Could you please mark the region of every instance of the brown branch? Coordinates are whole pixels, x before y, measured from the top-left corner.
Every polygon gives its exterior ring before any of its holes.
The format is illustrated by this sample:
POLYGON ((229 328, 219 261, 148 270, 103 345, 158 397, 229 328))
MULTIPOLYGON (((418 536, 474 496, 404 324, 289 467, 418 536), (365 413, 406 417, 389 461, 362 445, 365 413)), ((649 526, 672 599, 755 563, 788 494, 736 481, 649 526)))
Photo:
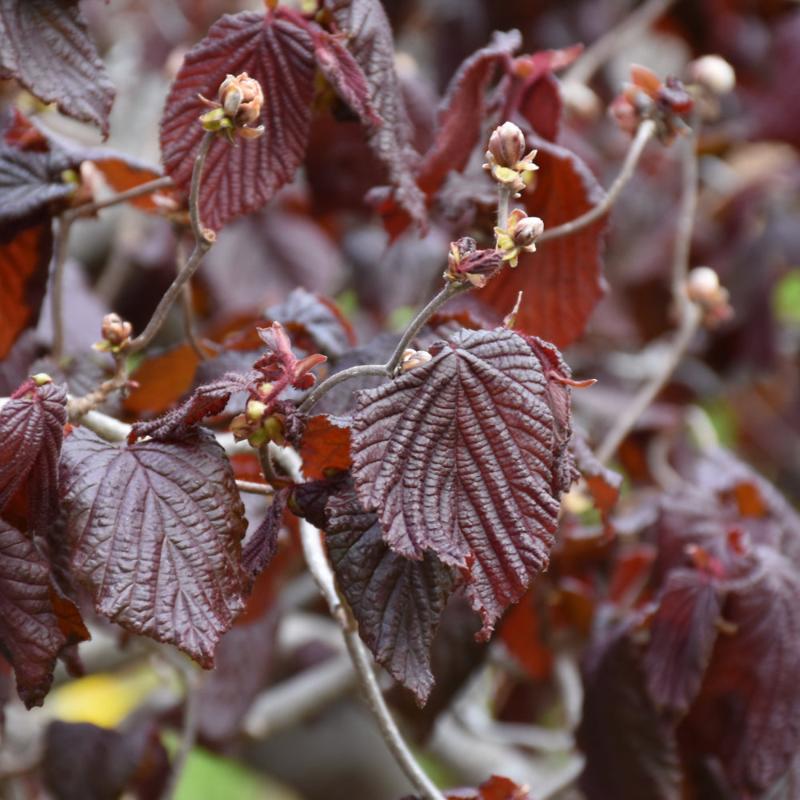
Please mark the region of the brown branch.
POLYGON ((580 216, 572 220, 550 229, 546 229, 539 238, 537 242, 542 242, 559 237, 569 235, 589 225, 607 213, 615 202, 622 190, 632 177, 639 160, 646 145, 655 133, 655 123, 651 120, 645 120, 640 125, 631 143, 619 173, 608 190, 602 202, 580 216))
POLYGON ((686 278, 688 274, 692 231, 697 207, 698 173, 695 131, 683 141, 682 164, 683 189, 680 202, 672 269, 672 293, 679 324, 677 332, 660 368, 640 389, 632 401, 620 414, 596 451, 597 458, 604 463, 613 456, 624 439, 667 382, 680 362, 702 321, 702 311, 696 304, 690 301, 686 293, 686 278))
POLYGON ((99 211, 141 196, 153 193, 161 189, 170 188, 174 186, 172 179, 168 176, 162 176, 112 196, 104 200, 84 204, 67 210, 62 214, 62 218, 67 218, 70 222, 80 217, 89 216, 99 211))
POLYGON ((51 293, 52 340, 51 351, 54 361, 58 362, 63 354, 64 339, 63 310, 63 279, 72 221, 63 215, 59 220, 55 246, 54 263, 52 274, 51 293))

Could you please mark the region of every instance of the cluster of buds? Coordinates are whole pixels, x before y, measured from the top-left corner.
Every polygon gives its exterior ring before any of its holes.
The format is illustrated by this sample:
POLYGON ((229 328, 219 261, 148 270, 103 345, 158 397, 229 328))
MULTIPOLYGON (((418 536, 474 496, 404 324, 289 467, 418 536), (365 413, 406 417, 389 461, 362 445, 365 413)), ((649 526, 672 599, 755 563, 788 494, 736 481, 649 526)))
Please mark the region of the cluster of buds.
POLYGON ((707 55, 690 62, 687 68, 687 73, 689 81, 689 88, 696 100, 697 106, 697 112, 702 119, 712 121, 718 118, 720 113, 720 97, 731 92, 735 88, 736 78, 733 67, 722 57, 714 55, 707 55))
POLYGON ((422 350, 415 350, 410 348, 403 351, 400 362, 400 372, 407 372, 430 361, 433 357, 429 352, 422 350))
POLYGON ((495 273, 501 268, 503 261, 501 254, 492 249, 477 249, 476 241, 470 237, 463 237, 451 243, 448 258, 448 266, 443 276, 447 280, 451 282, 463 283, 468 282, 477 288, 482 288, 495 273))
POLYGON ((129 345, 133 329, 131 323, 122 319, 117 313, 110 313, 104 316, 101 326, 101 341, 93 345, 94 349, 103 352, 108 352, 116 356, 126 350, 129 345))
POLYGON ((232 143, 235 135, 251 139, 257 138, 263 134, 264 126, 255 124, 259 120, 264 100, 262 88, 258 81, 244 72, 236 76, 228 74, 218 89, 218 101, 212 101, 199 94, 200 101, 212 109, 199 117, 203 127, 207 131, 222 133, 232 143))
POLYGON ((729 302, 729 293, 720 283, 717 273, 706 265, 692 269, 688 276, 686 286, 687 298, 699 306, 703 313, 703 322, 707 327, 712 328, 729 319, 734 314, 729 302))
POLYGON ((688 132, 689 127, 686 121, 694 107, 694 100, 678 78, 668 77, 663 83, 653 71, 639 65, 633 65, 631 69, 631 82, 624 85, 622 93, 612 102, 610 109, 621 128, 632 135, 646 118, 655 122, 657 134, 662 142, 666 144, 672 142, 677 135, 688 132))
POLYGON ((313 354, 298 360, 292 350, 290 340, 280 323, 276 322, 269 328, 258 328, 258 334, 267 347, 267 353, 252 365, 261 378, 249 387, 250 396, 244 412, 238 415, 231 421, 230 429, 237 440, 247 439, 252 446, 258 447, 271 440, 283 444, 288 405, 279 398, 289 387, 303 391, 312 387, 316 379, 311 370, 317 365, 327 360, 323 354, 313 354))
POLYGON ((516 267, 520 253, 525 252, 531 253, 536 251, 535 243, 544 231, 544 222, 538 217, 529 217, 520 209, 515 209, 509 214, 506 228, 495 227, 496 243, 497 251, 504 262, 508 262, 511 267, 516 267))
POLYGON ((520 128, 512 122, 505 122, 494 130, 490 137, 488 148, 486 155, 487 161, 483 166, 497 183, 510 189, 515 196, 525 189, 533 177, 533 172, 539 168, 534 162, 537 151, 533 149, 525 155, 525 138, 520 128))

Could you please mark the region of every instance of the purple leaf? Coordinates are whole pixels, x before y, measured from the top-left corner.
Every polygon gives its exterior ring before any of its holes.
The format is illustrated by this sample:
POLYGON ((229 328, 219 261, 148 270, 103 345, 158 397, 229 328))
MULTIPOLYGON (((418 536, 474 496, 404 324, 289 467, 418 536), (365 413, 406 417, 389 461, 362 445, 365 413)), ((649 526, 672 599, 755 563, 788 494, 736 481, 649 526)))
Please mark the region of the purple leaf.
POLYGON ((643 662, 649 692, 658 707, 684 715, 696 696, 708 665, 716 638, 721 609, 720 591, 707 575, 695 570, 679 569, 671 573, 657 600, 658 606, 652 623, 650 640, 643 662))
POLYGON ((0 409, 0 511, 4 508, 17 491, 24 487, 27 491, 28 523, 33 530, 43 532, 55 519, 59 507, 58 461, 63 439, 63 428, 66 421, 66 388, 50 383, 39 386, 29 379, 14 392, 11 400, 0 409))
POLYGON ((44 103, 56 103, 60 111, 69 116, 98 126, 106 138, 109 130, 109 116, 115 93, 104 66, 90 37, 77 0, 0 0, 0 73, 16 78, 23 86, 44 103))
POLYGON ((276 492, 262 522, 249 538, 244 546, 242 556, 243 567, 251 579, 255 580, 263 571, 271 561, 277 549, 278 539, 284 514, 289 498, 290 488, 282 488, 276 492))
POLYGON ((312 29, 314 41, 314 56, 321 72, 339 96, 368 126, 377 127, 382 121, 372 104, 370 97, 370 88, 359 64, 341 42, 340 38, 322 30, 312 29))
POLYGON ((198 98, 198 93, 214 101, 220 85, 228 73, 246 72, 261 83, 265 97, 261 122, 265 128, 264 135, 253 141, 239 141, 233 146, 220 137, 211 146, 203 175, 200 208, 202 224, 217 230, 231 219, 259 209, 269 201, 280 187, 291 180, 304 155, 308 139, 314 82, 314 45, 304 20, 292 11, 280 7, 267 13, 246 12, 224 16, 212 26, 206 37, 188 52, 167 98, 161 128, 161 147, 165 170, 182 189, 188 192, 196 152, 205 133, 197 118, 206 108, 198 98))
POLYGON ((430 550, 448 565, 460 568, 466 580, 468 597, 484 621, 481 635, 487 638, 503 610, 522 596, 532 577, 546 566, 558 518, 560 492, 568 488, 574 469, 566 447, 569 437, 569 390, 553 381, 555 349, 545 343, 529 342, 511 331, 499 329, 491 331, 465 331, 431 348, 432 360, 377 388, 359 393, 352 447, 356 488, 366 509, 378 512, 387 543, 398 553, 417 560, 430 550))
POLYGON ((425 225, 426 215, 424 196, 414 180, 414 170, 418 156, 411 144, 412 132, 399 80, 394 67, 394 42, 388 19, 379 0, 325 0, 325 6, 331 13, 338 28, 349 36, 346 43, 366 76, 372 105, 382 120, 382 125, 369 133, 369 142, 372 150, 387 168, 389 181, 394 189, 396 200, 417 224, 425 225))
POLYGON ((41 704, 51 685, 56 658, 67 642, 53 605, 49 566, 28 537, 12 526, 0 519, 0 651, 15 669, 18 694, 28 708, 41 704))
POLYGON ((350 486, 331 497, 326 507, 328 522, 325 528, 327 549, 340 586, 359 624, 359 633, 377 660, 401 683, 414 693, 419 704, 425 704, 434 683, 430 658, 431 645, 445 605, 453 587, 452 575, 431 552, 420 561, 410 560, 393 552, 384 541, 376 515, 363 510, 350 486))
POLYGON ((235 485, 232 469, 219 445, 205 434, 181 443, 150 440, 125 447, 114 446, 80 428, 65 440, 62 458, 62 479, 67 519, 67 534, 73 550, 73 572, 90 590, 98 612, 131 631, 177 646, 205 667, 212 667, 216 644, 243 607, 246 578, 241 565, 240 543, 246 527, 243 507, 235 485))

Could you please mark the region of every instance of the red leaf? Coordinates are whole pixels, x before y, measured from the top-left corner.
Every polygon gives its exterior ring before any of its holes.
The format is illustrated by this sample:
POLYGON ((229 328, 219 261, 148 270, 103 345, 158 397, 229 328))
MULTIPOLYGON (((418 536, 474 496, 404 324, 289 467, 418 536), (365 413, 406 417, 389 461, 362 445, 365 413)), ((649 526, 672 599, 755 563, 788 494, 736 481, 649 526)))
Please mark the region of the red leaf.
POLYGON ((401 683, 415 694, 418 704, 424 704, 434 684, 430 658, 431 644, 453 584, 449 571, 430 552, 420 561, 412 561, 393 552, 384 541, 376 514, 364 512, 351 486, 330 498, 326 507, 328 522, 325 528, 327 549, 341 588, 359 624, 359 633, 378 661, 401 683))
POLYGON ((370 90, 366 77, 358 63, 342 43, 338 36, 334 36, 325 31, 314 28, 312 32, 314 40, 314 55, 319 69, 343 101, 361 118, 362 122, 371 126, 378 126, 383 122, 371 103, 370 90))
POLYGON ((572 451, 575 457, 577 468, 586 482, 596 507, 601 513, 605 522, 610 513, 614 508, 619 498, 622 476, 602 464, 597 458, 584 437, 578 433, 574 433, 571 442, 572 451))
POLYGON ((205 667, 212 667, 216 644, 244 606, 243 594, 246 580, 241 564, 240 542, 247 524, 229 463, 218 444, 204 435, 185 443, 168 443, 151 440, 126 447, 114 446, 80 428, 64 442, 61 465, 64 500, 67 516, 67 534, 73 549, 73 572, 90 589, 98 612, 127 629, 179 647, 205 667))
POLYGON ((0 292, 0 360, 5 359, 14 344, 23 332, 37 324, 41 306, 45 293, 53 246, 52 223, 49 214, 43 213, 33 218, 26 226, 17 221, 0 227, 0 284, 3 288, 0 292))
POLYGON ((56 658, 67 643, 52 603, 50 569, 29 538, 15 528, 0 519, 0 648, 15 670, 18 694, 28 708, 41 704, 51 685, 56 658))
POLYGON ((98 126, 106 138, 109 130, 109 116, 115 92, 88 32, 77 0, 4 0, 0 5, 0 71, 17 79, 34 95, 45 103, 55 102, 61 112, 69 116, 98 126))
POLYGON ((571 481, 571 458, 566 449, 569 433, 569 409, 552 405, 553 397, 568 396, 568 390, 559 384, 553 396, 550 385, 551 355, 510 331, 500 329, 492 331, 465 331, 431 348, 432 360, 375 389, 360 392, 354 423, 353 451, 355 484, 366 509, 378 511, 386 540, 399 554, 418 559, 431 550, 446 564, 462 569, 472 607, 483 616, 482 636, 487 637, 503 610, 522 596, 532 577, 546 566, 559 511, 558 497, 571 481))
POLYGON ((712 754, 719 759, 737 796, 757 794, 771 786, 788 769, 800 743, 800 693, 797 688, 797 677, 800 672, 800 581, 796 568, 787 559, 765 547, 756 549, 757 563, 750 580, 735 582, 723 609, 723 617, 733 628, 719 635, 699 694, 679 732, 681 744, 691 759, 699 753, 712 754))
POLYGON ((44 737, 44 750, 41 765, 44 782, 51 795, 59 800, 107 800, 122 796, 126 788, 134 789, 127 796, 146 797, 159 797, 164 789, 169 773, 169 759, 154 724, 140 723, 131 729, 124 731, 103 728, 87 723, 70 723, 57 720, 50 723, 44 737))
POLYGON ((205 109, 197 94, 214 99, 227 73, 247 72, 261 83, 265 96, 263 116, 264 134, 256 140, 238 142, 233 146, 220 137, 212 143, 203 175, 200 208, 203 225, 217 230, 231 219, 259 209, 269 201, 280 187, 291 180, 304 155, 309 135, 311 106, 314 84, 313 42, 303 20, 290 11, 280 7, 264 15, 254 12, 225 15, 211 27, 207 36, 188 52, 167 98, 161 128, 161 147, 165 169, 179 187, 188 192, 192 173, 194 156, 205 134, 197 118, 205 109))
POLYGON ((553 661, 553 653, 546 640, 548 623, 547 610, 540 601, 535 586, 519 603, 508 611, 503 620, 499 635, 509 652, 534 680, 541 681, 548 679, 552 673, 553 661))
POLYGON ((370 147, 388 170, 390 183, 395 191, 395 199, 417 224, 426 225, 426 214, 424 196, 416 184, 413 173, 418 157, 411 144, 412 132, 399 80, 394 67, 394 42, 390 26, 384 10, 379 0, 325 0, 325 6, 331 13, 338 28, 348 35, 347 44, 364 73, 369 84, 371 104, 382 119, 382 125, 369 133, 370 147))
MULTIPOLYGON (((569 345, 582 334, 592 311, 605 291, 601 255, 605 217, 574 233, 537 244, 537 253, 523 254, 516 269, 505 271, 480 292, 480 298, 503 316, 513 308, 519 291, 523 291, 523 299, 515 324, 519 330, 541 337, 561 347, 569 345)), ((574 219, 602 201, 603 191, 583 161, 570 151, 529 135, 527 139, 529 145, 538 149, 537 161, 539 165, 534 186, 524 194, 524 203, 529 213, 541 217, 548 229, 574 219)))
POLYGON ((249 577, 254 580, 261 574, 274 557, 278 544, 278 537, 289 498, 290 488, 282 488, 275 492, 270 505, 259 527, 249 536, 242 553, 242 564, 249 577))
POLYGON ((300 447, 300 453, 303 463, 304 474, 310 479, 323 479, 329 472, 349 470, 351 464, 350 448, 351 440, 351 431, 348 421, 327 415, 317 415, 309 419, 304 430, 300 447))
POLYGON ((448 791, 446 797, 450 800, 532 800, 527 786, 521 786, 510 779, 502 776, 493 775, 476 789, 462 789, 448 791))
MULTIPOLYGON (((91 160, 100 171, 108 184, 114 191, 120 193, 154 180, 161 177, 160 173, 154 170, 148 165, 139 162, 129 157, 109 151, 100 151, 90 150, 85 153, 87 160, 91 160)), ((170 190, 162 189, 155 192, 137 197, 127 201, 132 205, 144 211, 151 212, 160 212, 164 210, 164 206, 159 204, 154 198, 159 197, 165 197, 170 190)))
POLYGON ((506 33, 495 33, 490 44, 473 54, 463 62, 451 81, 438 113, 438 127, 434 141, 424 157, 417 180, 420 188, 429 196, 438 189, 449 171, 463 171, 480 137, 485 108, 485 92, 498 66, 510 63, 510 55, 522 44, 518 30, 506 33))
POLYGON ((584 700, 581 724, 578 731, 578 742, 587 760, 580 784, 588 800, 674 800, 680 796, 681 769, 673 727, 659 715, 654 703, 646 691, 644 674, 637 649, 626 626, 610 629, 607 620, 596 629, 595 638, 586 655, 584 667, 584 700))
POLYGON ((716 638, 721 609, 720 591, 705 574, 692 570, 678 569, 671 573, 657 600, 658 606, 652 623, 650 642, 643 661, 649 693, 659 707, 683 715, 696 697, 708 665, 716 638))
POLYGON ((59 508, 58 462, 63 440, 63 427, 66 422, 66 389, 49 382, 39 387, 30 379, 17 389, 10 400, 0 410, 0 511, 4 508, 15 493, 24 487, 27 491, 28 525, 42 534, 54 521, 59 508))

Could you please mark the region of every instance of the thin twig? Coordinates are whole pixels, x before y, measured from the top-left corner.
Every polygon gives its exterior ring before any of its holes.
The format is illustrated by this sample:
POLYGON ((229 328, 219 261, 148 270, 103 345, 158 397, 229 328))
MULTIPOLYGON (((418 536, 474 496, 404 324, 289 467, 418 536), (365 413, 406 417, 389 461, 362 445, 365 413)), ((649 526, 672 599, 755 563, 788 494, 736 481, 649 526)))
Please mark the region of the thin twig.
POLYGON ((300 528, 301 542, 308 567, 327 603, 331 614, 341 626, 346 645, 356 671, 359 683, 370 709, 378 724, 382 737, 398 763, 418 793, 426 800, 445 800, 444 796, 420 767, 404 740, 384 700, 372 667, 371 659, 359 637, 356 624, 345 602, 336 589, 334 576, 320 537, 320 532, 306 521, 301 519, 300 528))
POLYGON ((162 176, 112 196, 103 200, 84 204, 67 210, 62 214, 62 218, 67 218, 72 221, 80 217, 89 216, 99 211, 141 196, 153 193, 159 190, 173 187, 174 183, 169 176, 162 176))
POLYGON ((504 229, 508 226, 509 207, 512 194, 511 189, 499 183, 498 188, 497 228, 504 229))
POLYGON ((128 353, 135 353, 147 347, 159 331, 177 298, 182 291, 184 286, 193 276, 215 239, 214 232, 203 227, 199 212, 201 179, 205 162, 214 134, 206 131, 196 157, 192 175, 189 203, 191 224, 195 239, 195 246, 189 258, 163 296, 143 332, 131 341, 128 353))
POLYGON ((391 376, 385 365, 369 365, 357 365, 333 374, 316 386, 313 390, 303 401, 298 408, 299 413, 307 413, 322 397, 339 384, 354 377, 370 375, 384 377, 391 376))
POLYGON ((622 52, 668 10, 675 0, 648 0, 624 18, 619 23, 590 45, 565 74, 563 79, 565 83, 588 83, 600 67, 617 53, 622 52))
POLYGON ((196 744, 199 724, 199 716, 201 697, 199 690, 201 678, 199 670, 188 662, 187 665, 177 668, 185 687, 184 715, 179 748, 172 763, 168 785, 162 796, 167 800, 172 800, 179 786, 181 778, 192 750, 196 744))
POLYGON ((69 399, 67 408, 71 423, 77 423, 87 414, 102 405, 113 393, 126 387, 129 381, 129 376, 125 364, 124 356, 117 360, 117 368, 113 376, 100 384, 97 388, 81 397, 69 399))
POLYGON ((636 166, 646 145, 655 133, 656 126, 652 120, 646 120, 641 123, 634 138, 631 143, 620 171, 602 201, 597 205, 577 218, 550 229, 546 229, 539 238, 539 242, 571 234, 589 225, 604 215, 613 205, 624 187, 634 174, 636 166))
POLYGON ((597 458, 604 464, 612 457, 625 437, 665 385, 681 360, 702 321, 702 310, 687 297, 685 286, 689 265, 691 240, 697 204, 698 172, 695 131, 684 141, 682 174, 683 182, 676 233, 672 271, 672 285, 673 301, 679 321, 678 330, 659 370, 641 388, 633 400, 618 417, 596 451, 597 458))
POLYGON ((272 496, 274 493, 274 489, 269 485, 256 482, 241 480, 236 479, 236 485, 240 492, 243 492, 268 496, 272 496))
POLYGON ((58 362, 63 354, 64 339, 63 312, 63 282, 71 225, 71 221, 63 214, 59 221, 55 247, 54 262, 51 287, 51 313, 53 330, 51 353, 54 360, 58 362))

